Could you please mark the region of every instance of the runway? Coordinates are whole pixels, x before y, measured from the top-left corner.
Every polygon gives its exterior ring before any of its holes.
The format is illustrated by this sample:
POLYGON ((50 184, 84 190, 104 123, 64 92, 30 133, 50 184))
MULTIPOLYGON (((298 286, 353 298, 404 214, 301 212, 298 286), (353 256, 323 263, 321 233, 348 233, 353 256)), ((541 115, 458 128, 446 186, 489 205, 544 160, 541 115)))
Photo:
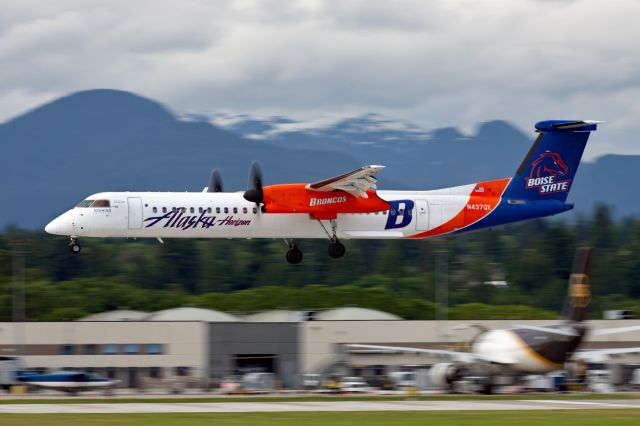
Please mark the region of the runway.
POLYGON ((454 401, 344 401, 256 402, 172 403, 104 403, 82 404, 0 404, 0 413, 22 413, 26 414, 47 413, 71 413, 75 414, 90 413, 233 413, 260 412, 324 412, 377 411, 464 411, 479 410, 483 411, 498 410, 570 410, 593 409, 640 409, 640 400, 458 400, 454 401))

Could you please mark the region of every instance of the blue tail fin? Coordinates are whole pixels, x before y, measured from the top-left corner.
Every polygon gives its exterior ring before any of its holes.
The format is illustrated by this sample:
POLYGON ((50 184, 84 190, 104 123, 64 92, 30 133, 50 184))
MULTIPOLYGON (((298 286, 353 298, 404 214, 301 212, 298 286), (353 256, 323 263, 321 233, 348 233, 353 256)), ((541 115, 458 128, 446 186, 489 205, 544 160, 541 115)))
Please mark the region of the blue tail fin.
POLYGON ((535 125, 539 135, 511 181, 505 191, 504 196, 510 199, 553 200, 565 201, 570 189, 588 138, 591 131, 595 131, 599 122, 591 121, 577 121, 554 120, 540 122, 535 125))

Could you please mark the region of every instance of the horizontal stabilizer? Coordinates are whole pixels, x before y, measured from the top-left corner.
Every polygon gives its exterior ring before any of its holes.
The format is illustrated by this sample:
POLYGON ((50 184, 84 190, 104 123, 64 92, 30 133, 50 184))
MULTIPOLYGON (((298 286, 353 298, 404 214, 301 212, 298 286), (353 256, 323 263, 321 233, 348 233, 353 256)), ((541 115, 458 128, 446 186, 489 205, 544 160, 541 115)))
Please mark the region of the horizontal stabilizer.
POLYGON ((536 123, 535 128, 540 131, 562 131, 566 130, 575 131, 593 131, 597 130, 597 124, 605 123, 604 121, 592 120, 549 120, 536 123))

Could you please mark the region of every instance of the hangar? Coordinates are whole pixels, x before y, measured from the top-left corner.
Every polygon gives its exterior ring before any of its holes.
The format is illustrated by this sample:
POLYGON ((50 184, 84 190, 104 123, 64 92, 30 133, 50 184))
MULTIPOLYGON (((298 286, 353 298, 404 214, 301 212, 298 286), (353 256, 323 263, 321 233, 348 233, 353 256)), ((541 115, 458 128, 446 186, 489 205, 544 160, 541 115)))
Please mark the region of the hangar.
MULTIPOLYGON (((26 367, 37 370, 79 369, 92 371, 121 380, 123 387, 149 387, 166 386, 176 381, 199 387, 213 386, 226 376, 262 371, 275 373, 283 387, 297 388, 302 374, 326 372, 337 366, 347 369, 349 374, 372 370, 377 374, 409 364, 431 364, 439 361, 409 355, 351 354, 346 358, 340 344, 357 343, 463 350, 476 333, 472 328, 458 330, 465 321, 405 321, 391 314, 374 310, 351 307, 309 312, 278 310, 259 313, 242 317, 223 312, 190 307, 184 307, 152 313, 129 311, 115 311, 97 314, 72 322, 0 323, 0 356, 22 356, 26 367)), ((625 333, 592 337, 584 348, 621 347, 640 347, 640 330, 625 333)), ((594 329, 640 325, 640 320, 595 320, 590 322, 594 329)), ((511 327, 514 321, 493 320, 476 322, 490 329, 511 327)), ((535 326, 547 325, 553 321, 535 320, 516 323, 535 326)), ((639 361, 628 357, 619 362, 631 363, 639 361)))

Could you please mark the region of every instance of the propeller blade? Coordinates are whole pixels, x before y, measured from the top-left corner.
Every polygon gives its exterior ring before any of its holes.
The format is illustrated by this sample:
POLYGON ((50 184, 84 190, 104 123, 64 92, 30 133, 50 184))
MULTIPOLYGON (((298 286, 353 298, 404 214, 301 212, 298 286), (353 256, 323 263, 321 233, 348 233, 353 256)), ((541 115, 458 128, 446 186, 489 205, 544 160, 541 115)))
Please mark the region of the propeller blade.
POLYGON ((254 161, 251 165, 249 173, 248 184, 248 188, 244 194, 244 198, 248 201, 253 202, 257 204, 261 204, 264 198, 263 193, 263 176, 261 167, 259 161, 254 161))
POLYGON ((210 178, 210 184, 208 188, 208 192, 223 192, 223 180, 222 175, 219 169, 215 168, 212 172, 210 178))
POLYGON ((248 184, 248 189, 253 189, 262 190, 263 182, 263 177, 261 165, 258 161, 253 161, 250 167, 249 177, 248 184))

